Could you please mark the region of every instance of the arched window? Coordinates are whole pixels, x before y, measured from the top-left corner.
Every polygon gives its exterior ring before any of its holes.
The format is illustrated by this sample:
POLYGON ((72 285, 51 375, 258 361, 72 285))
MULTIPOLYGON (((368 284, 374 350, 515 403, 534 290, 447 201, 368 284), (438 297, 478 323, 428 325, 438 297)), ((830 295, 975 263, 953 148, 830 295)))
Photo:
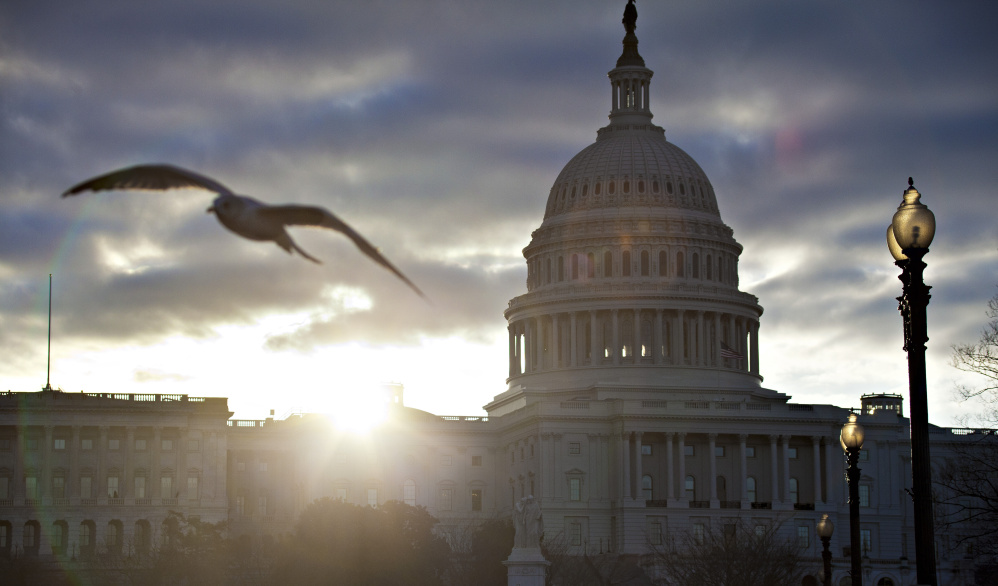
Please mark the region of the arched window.
POLYGON ((545 283, 550 283, 552 279, 552 268, 551 259, 547 257, 546 262, 546 270, 545 283))
POLYGON ((679 185, 679 189, 680 195, 686 195, 685 183, 680 182, 679 185))
POLYGON ((894 586, 894 582, 891 578, 887 577, 884 577, 877 581, 877 586, 894 586))
POLYGON ((623 183, 623 193, 627 194, 628 193, 630 192, 630 184, 628 180, 624 180, 623 183))
POLYGON ((747 495, 749 502, 757 502, 757 498, 756 481, 754 477, 750 476, 746 478, 746 489, 747 495))
POLYGON ((644 193, 645 189, 645 184, 643 180, 639 180, 638 183, 638 192, 640 193, 644 193))
POLYGON ((629 250, 624 250, 622 253, 622 275, 626 277, 631 275, 631 255, 629 250))
POLYGON ((615 193, 615 181, 610 181, 608 184, 608 193, 612 195, 615 193))
POLYGON ((588 253, 586 259, 587 259, 586 272, 588 278, 594 278, 595 272, 595 258, 593 253, 588 253))
POLYGON ((648 250, 641 250, 641 276, 649 276, 650 272, 650 256, 648 250))
POLYGON ((724 476, 718 475, 716 478, 716 494, 719 501, 727 501, 726 480, 724 476))
POLYGON ((692 278, 696 279, 700 278, 699 255, 698 253, 692 253, 692 278))
POLYGON ((596 195, 600 195, 601 193, 601 183, 597 182, 594 187, 594 194, 596 195))
POLYGON ((603 277, 612 277, 612 272, 613 264, 612 255, 611 251, 604 251, 603 268, 603 277))
POLYGON ((667 193, 671 195, 673 192, 673 185, 670 181, 666 183, 666 189, 667 193))
POLYGON ((53 523, 52 532, 50 540, 53 555, 57 556, 62 555, 67 551, 68 539, 68 523, 62 519, 53 523))
POLYGON ((684 255, 682 251, 678 251, 676 254, 676 277, 685 277, 685 264, 684 255))
POLYGON ((719 255, 717 258, 717 277, 719 282, 725 282, 723 257, 719 255))
POLYGON ((571 257, 571 279, 576 281, 579 277, 579 255, 574 253, 571 257))
POLYGON ((23 536, 22 545, 26 555, 38 555, 40 537, 39 533, 39 522, 31 520, 25 523, 23 531, 23 536))
POLYGON ((12 525, 10 521, 0 521, 0 556, 9 557, 12 546, 12 525))
POLYGON ((708 254, 706 257, 705 265, 706 271, 706 280, 713 280, 713 268, 712 257, 708 254))
POLYGON ((123 527, 121 521, 117 520, 113 520, 108 523, 106 538, 106 546, 109 552, 116 553, 120 553, 123 541, 123 527))
POLYGON ((644 499, 649 500, 653 500, 653 481, 651 475, 644 475, 641 480, 642 484, 642 495, 644 499))
POLYGON ((693 475, 688 475, 685 479, 685 491, 686 499, 690 501, 694 501, 696 495, 695 484, 695 479, 693 475))
POLYGON ((659 252, 658 265, 658 272, 659 276, 667 276, 667 260, 668 256, 667 252, 663 250, 659 252))
POLYGON ((150 525, 147 520, 140 520, 135 523, 134 539, 136 550, 141 553, 148 552, 151 542, 151 536, 150 525))
POLYGON ((405 504, 412 506, 416 506, 416 485, 415 481, 411 479, 408 479, 403 482, 403 500, 405 504))
POLYGON ((80 523, 79 535, 80 553, 83 555, 93 554, 95 550, 96 540, 96 526, 94 522, 89 520, 86 520, 80 523))
POLYGON ((657 180, 653 180, 652 185, 652 189, 653 193, 659 193, 660 191, 660 186, 658 181, 657 180))
POLYGON ((565 276, 564 257, 560 256, 558 258, 558 281, 560 282, 564 281, 565 276))
POLYGON ((794 504, 799 504, 799 499, 798 480, 795 478, 789 478, 789 484, 788 489, 790 501, 794 504))

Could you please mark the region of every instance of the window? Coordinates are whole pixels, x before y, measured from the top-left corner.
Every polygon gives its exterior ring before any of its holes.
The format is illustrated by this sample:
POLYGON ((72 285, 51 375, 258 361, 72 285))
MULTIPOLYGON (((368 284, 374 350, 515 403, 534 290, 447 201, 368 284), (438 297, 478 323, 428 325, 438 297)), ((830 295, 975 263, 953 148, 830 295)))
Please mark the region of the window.
POLYGON ((66 439, 60 438, 55 438, 53 448, 55 450, 65 450, 66 439))
POLYGON ((37 521, 27 521, 24 526, 22 544, 26 554, 33 555, 37 555, 39 546, 39 527, 37 521))
POLYGON ((471 465, 475 467, 479 467, 482 466, 482 456, 480 455, 473 455, 471 458, 471 465))
POLYGON ((449 511, 452 510, 453 504, 453 488, 441 488, 440 491, 439 505, 441 510, 449 511))
POLYGON ((864 555, 869 554, 872 550, 872 534, 870 529, 860 529, 860 536, 861 548, 864 555))
POLYGON ((348 492, 346 487, 337 487, 334 491, 334 498, 338 500, 346 501, 348 496, 348 492))
POLYGON ((758 524, 754 528, 754 532, 757 538, 761 538, 765 536, 767 531, 766 525, 758 524))
POLYGON ((146 478, 142 476, 136 476, 134 479, 134 497, 138 499, 146 498, 146 478))
POLYGON ((667 276, 667 258, 668 256, 666 251, 660 251, 658 259, 658 272, 659 276, 667 276))
POLYGON ((647 456, 651 456, 653 454, 652 445, 648 444, 642 444, 641 447, 641 455, 647 456))
POLYGON ((654 545, 662 545, 663 539, 662 523, 658 520, 652 520, 649 525, 648 537, 651 544, 654 545))
POLYGON ((715 446, 715 457, 725 457, 725 446, 715 446))
POLYGON ((810 543, 809 526, 802 525, 797 527, 797 531, 798 545, 801 548, 805 548, 809 547, 810 543))
POLYGON ((750 476, 746 478, 746 489, 747 495, 749 502, 757 502, 756 478, 750 476))
POLYGON ((80 549, 83 554, 93 553, 95 542, 95 524, 91 521, 83 521, 80 526, 79 535, 80 549))
POLYGON ((107 548, 112 552, 120 552, 123 540, 121 521, 113 520, 107 525, 106 542, 107 548))
POLYGON ((61 476, 55 476, 52 480, 53 485, 52 496, 59 499, 65 498, 65 478, 61 476))
POLYGON ((631 276, 631 256, 630 251, 626 250, 622 252, 622 276, 631 276))
POLYGON ((0 521, 0 552, 9 554, 11 548, 12 538, 12 524, 8 521, 0 521))
POLYGON ((109 439, 108 442, 108 450, 116 451, 119 450, 119 439, 115 438, 113 439, 109 439))
POLYGON ((50 539, 50 543, 52 547, 52 551, 54 555, 62 555, 67 551, 68 537, 68 524, 64 521, 56 521, 52 527, 52 533, 50 539))
POLYGON ((609 250, 604 253, 603 268, 603 277, 612 277, 612 266, 613 268, 612 254, 609 250))
POLYGON ((37 477, 33 475, 25 476, 25 498, 30 499, 38 499, 37 477))
POLYGON ((415 506, 416 502, 416 485, 414 480, 408 479, 403 482, 403 499, 404 503, 411 506, 415 506))
POLYGON ((161 488, 160 495, 162 499, 176 498, 173 490, 172 483, 172 476, 161 476, 161 488))
POLYGON ((789 478, 789 484, 788 489, 790 501, 795 504, 799 504, 799 491, 798 480, 795 478, 789 478))
POLYGON ((81 449, 86 451, 93 450, 93 438, 83 438, 81 441, 81 449))
POLYGON ((756 450, 755 446, 746 446, 745 451, 746 457, 749 458, 755 458, 756 456, 756 450))
POLYGON ((134 537, 136 548, 139 552, 144 552, 148 551, 151 543, 151 532, 149 523, 145 520, 140 520, 135 523, 134 537))
POLYGON ((107 496, 110 498, 118 498, 118 476, 107 476, 107 496))
POLYGON ((693 524, 693 533, 694 541, 698 544, 703 544, 705 537, 705 527, 704 523, 698 523, 693 524))
POLYGON ((688 445, 684 445, 684 455, 690 457, 695 456, 695 452, 694 445, 686 444, 688 445))
POLYGON ((0 499, 7 499, 11 498, 10 489, 10 481, 9 477, 4 476, 0 476, 0 499))
POLYGON ((870 486, 865 484, 861 484, 858 486, 859 504, 860 507, 870 507, 870 486))
POLYGON ((650 256, 648 250, 642 250, 640 256, 640 268, 642 276, 649 276, 650 272, 650 256))
POLYGON ((894 586, 894 582, 891 578, 885 577, 878 580, 877 585, 878 586, 894 586))
POLYGON ((692 278, 700 278, 699 270, 700 266, 699 259, 699 253, 692 253, 692 278))
POLYGON ((568 451, 569 455, 581 455, 581 446, 580 442, 569 442, 568 447, 568 451))
POLYGON ((161 451, 173 451, 173 439, 161 439, 161 451))
POLYGON ((471 489, 471 505, 472 511, 482 511, 482 505, 483 489, 471 489))
POLYGON ((642 495, 644 499, 649 500, 653 500, 653 478, 649 475, 644 475, 641 480, 642 488, 642 495))
POLYGON ((564 257, 558 256, 558 282, 564 281, 564 273, 565 275, 564 266, 564 257))
POLYGON ((189 476, 187 480, 187 498, 190 500, 199 500, 199 476, 189 476))
POLYGON ((138 438, 140 439, 135 439, 135 446, 134 446, 136 451, 145 451, 147 448, 146 439, 138 438))
POLYGON ((859 461, 861 462, 865 462, 869 461, 869 451, 866 449, 861 449, 859 455, 859 461))
POLYGON ((582 528, 581 523, 576 522, 572 522, 570 525, 570 544, 573 546, 582 546, 582 528))
POLYGON ((723 501, 727 501, 726 480, 724 476, 718 475, 715 479, 715 487, 716 493, 718 500, 723 501))
POLYGON ((788 447, 787 450, 787 457, 790 459, 797 459, 798 457, 798 451, 796 447, 788 447))
POLYGON ((684 255, 682 251, 678 251, 676 255, 676 277, 685 277, 685 266, 684 255))
POLYGON ((691 475, 686 477, 685 482, 685 495, 688 500, 695 500, 695 478, 691 475))
POLYGON ((378 492, 377 488, 367 488, 367 504, 372 507, 377 507, 378 503, 378 492))
POLYGON ((569 480, 570 488, 570 501, 581 501, 581 479, 577 478, 572 478, 569 480))

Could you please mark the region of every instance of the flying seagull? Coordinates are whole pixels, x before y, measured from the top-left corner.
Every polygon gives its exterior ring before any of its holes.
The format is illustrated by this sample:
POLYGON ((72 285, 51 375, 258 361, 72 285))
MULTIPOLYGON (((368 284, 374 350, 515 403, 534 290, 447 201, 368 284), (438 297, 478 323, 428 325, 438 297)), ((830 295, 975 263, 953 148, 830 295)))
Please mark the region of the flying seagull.
POLYGON ((187 188, 199 188, 218 194, 206 212, 215 214, 220 223, 231 231, 247 239, 261 241, 272 241, 289 253, 295 251, 307 259, 316 263, 321 262, 301 249, 286 232, 285 227, 290 225, 313 226, 333 229, 348 236, 362 252, 397 276, 425 299, 423 292, 394 266, 368 241, 348 225, 330 212, 320 207, 299 205, 268 205, 246 196, 237 195, 215 180, 179 167, 163 164, 153 165, 139 165, 111 172, 85 181, 64 192, 62 196, 67 197, 86 191, 122 190, 159 191, 187 188))

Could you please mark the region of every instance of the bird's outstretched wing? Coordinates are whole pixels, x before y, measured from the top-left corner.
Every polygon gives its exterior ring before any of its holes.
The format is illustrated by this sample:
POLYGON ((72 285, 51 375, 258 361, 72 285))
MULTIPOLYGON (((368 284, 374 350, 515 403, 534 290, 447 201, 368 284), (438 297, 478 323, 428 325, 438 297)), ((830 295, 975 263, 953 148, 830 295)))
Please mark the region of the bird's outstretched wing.
POLYGON ((426 299, 425 294, 362 236, 347 224, 325 209, 313 206, 291 205, 271 206, 261 209, 258 213, 262 216, 276 220, 285 225, 295 225, 321 227, 332 229, 341 232, 351 239, 362 252, 393 273, 407 284, 422 297, 426 299))
POLYGON ((122 190, 135 190, 158 191, 186 188, 200 188, 220 194, 232 194, 230 190, 213 179, 179 167, 164 164, 140 165, 114 171, 85 181, 71 188, 61 195, 65 198, 85 191, 122 190))

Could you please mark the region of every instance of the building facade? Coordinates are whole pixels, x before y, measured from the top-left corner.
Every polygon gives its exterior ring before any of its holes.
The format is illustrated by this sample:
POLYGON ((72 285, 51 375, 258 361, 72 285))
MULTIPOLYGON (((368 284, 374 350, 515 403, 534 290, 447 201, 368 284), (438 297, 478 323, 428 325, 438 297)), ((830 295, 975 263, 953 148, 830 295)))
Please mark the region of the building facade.
MULTIPOLYGON (((838 406, 791 403, 788 395, 764 387, 759 367, 759 324, 763 310, 755 296, 739 290, 738 263, 742 248, 722 220, 713 187, 701 167, 651 121, 651 78, 630 25, 617 64, 610 72, 610 123, 597 131, 597 140, 569 161, 551 187, 543 220, 523 252, 528 269, 525 293, 511 300, 505 312, 509 332, 507 389, 486 404, 487 417, 444 417, 404 407, 400 386, 389 389, 390 418, 372 437, 352 436, 316 414, 257 421, 231 420, 224 398, 153 395, 68 394, 55 391, 0 394, 0 555, 72 555, 99 547, 140 549, 153 543, 172 509, 213 522, 227 519, 231 533, 262 541, 289 531, 307 504, 325 496, 372 507, 391 499, 426 507, 455 543, 482 519, 510 515, 516 500, 534 494, 543 508, 546 541, 560 543, 570 552, 612 552, 640 557, 666 545, 671 537, 729 526, 778 527, 799 544, 809 564, 809 583, 817 583, 822 549, 814 527, 823 513, 838 527, 831 540, 834 585, 848 584, 848 503, 839 433, 849 411, 838 406)), ((914 584, 909 431, 900 396, 862 396, 859 421, 867 428, 860 488, 861 529, 865 583, 883 586, 914 584)), ((972 584, 969 562, 942 531, 938 550, 941 584, 972 584)), ((935 429, 932 452, 939 459, 980 436, 971 430, 935 429)))

